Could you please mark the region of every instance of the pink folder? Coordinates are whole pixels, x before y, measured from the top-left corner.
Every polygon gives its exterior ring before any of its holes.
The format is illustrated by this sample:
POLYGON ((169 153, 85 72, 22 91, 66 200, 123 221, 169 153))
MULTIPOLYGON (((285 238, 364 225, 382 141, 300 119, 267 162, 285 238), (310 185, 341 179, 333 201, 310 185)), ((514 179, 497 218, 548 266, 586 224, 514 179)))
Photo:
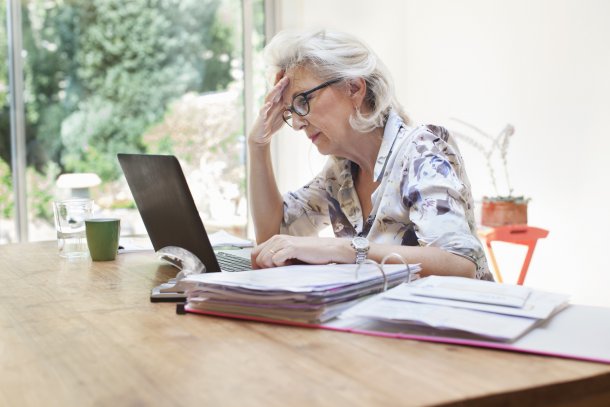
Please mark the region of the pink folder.
POLYGON ((534 354, 610 364, 610 308, 576 305, 570 305, 551 318, 511 343, 498 342, 477 338, 471 335, 454 331, 445 331, 351 318, 345 319, 338 318, 322 324, 312 324, 281 320, 204 311, 191 308, 187 305, 185 311, 192 313, 309 328, 323 329, 384 337, 477 347, 534 354))

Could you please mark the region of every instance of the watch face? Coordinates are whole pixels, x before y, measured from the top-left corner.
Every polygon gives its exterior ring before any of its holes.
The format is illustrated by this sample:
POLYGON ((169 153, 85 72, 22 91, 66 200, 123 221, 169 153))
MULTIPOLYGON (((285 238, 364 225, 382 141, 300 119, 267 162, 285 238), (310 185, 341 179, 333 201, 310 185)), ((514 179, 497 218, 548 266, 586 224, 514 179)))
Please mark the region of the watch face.
POLYGON ((352 240, 352 242, 353 244, 356 249, 365 249, 369 247, 369 244, 367 239, 363 237, 357 237, 352 240))

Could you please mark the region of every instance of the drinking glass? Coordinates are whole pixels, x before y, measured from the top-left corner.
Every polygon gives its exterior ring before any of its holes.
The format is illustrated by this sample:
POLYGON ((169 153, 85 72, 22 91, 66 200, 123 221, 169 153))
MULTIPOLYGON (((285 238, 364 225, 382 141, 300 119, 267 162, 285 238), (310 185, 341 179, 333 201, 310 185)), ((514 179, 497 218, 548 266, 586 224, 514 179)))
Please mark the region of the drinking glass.
POLYGON ((59 255, 66 258, 74 258, 87 257, 89 253, 86 239, 85 220, 91 217, 93 213, 93 201, 90 199, 69 199, 67 200, 55 201, 53 205, 54 209, 55 221, 58 243, 59 255))

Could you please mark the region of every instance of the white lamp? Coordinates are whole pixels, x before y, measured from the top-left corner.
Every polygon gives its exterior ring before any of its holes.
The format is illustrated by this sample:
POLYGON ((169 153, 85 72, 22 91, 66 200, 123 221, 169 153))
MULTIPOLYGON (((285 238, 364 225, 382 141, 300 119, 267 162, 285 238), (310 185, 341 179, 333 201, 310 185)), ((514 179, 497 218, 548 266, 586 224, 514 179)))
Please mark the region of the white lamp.
POLYGON ((101 179, 96 173, 66 173, 59 176, 56 182, 57 188, 68 189, 71 191, 70 195, 79 198, 89 198, 90 196, 89 192, 90 188, 101 184, 101 179))

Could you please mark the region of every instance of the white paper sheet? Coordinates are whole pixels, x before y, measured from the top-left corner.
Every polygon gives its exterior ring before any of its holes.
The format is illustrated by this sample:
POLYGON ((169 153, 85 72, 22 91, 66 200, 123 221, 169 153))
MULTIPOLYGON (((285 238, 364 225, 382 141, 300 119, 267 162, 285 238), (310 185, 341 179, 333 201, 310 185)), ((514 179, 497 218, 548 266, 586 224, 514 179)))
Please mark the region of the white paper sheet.
POLYGON ((429 297, 458 300, 486 304, 519 307, 523 307, 527 299, 531 293, 531 289, 522 286, 506 284, 500 284, 493 282, 479 280, 460 277, 430 276, 412 284, 411 294, 429 297))
POLYGON ((224 230, 219 231, 208 235, 209 240, 213 247, 229 246, 240 247, 253 247, 254 243, 250 240, 244 239, 233 235, 229 233, 224 230))
MULTIPOLYGON (((254 243, 249 240, 240 238, 230 234, 223 230, 207 235, 213 248, 219 248, 229 246, 242 248, 253 247, 254 243)), ((120 237, 119 242, 119 253, 124 253, 142 251, 153 251, 154 249, 150 239, 147 237, 120 237)))
MULTIPOLYGON (((358 279, 356 279, 355 272, 357 265, 353 264, 332 264, 328 265, 297 265, 265 269, 244 271, 237 273, 209 273, 190 276, 184 280, 184 284, 195 283, 207 283, 258 290, 277 290, 295 292, 310 292, 318 290, 324 290, 334 286, 340 286, 382 277, 379 270, 375 265, 366 264, 361 267, 358 274, 358 279)), ((405 265, 387 265, 383 267, 387 274, 397 273, 405 269, 405 265)), ((419 265, 411 265, 414 271, 419 269, 419 265)))
POLYGON ((413 294, 412 289, 412 285, 403 284, 381 295, 385 298, 396 300, 463 308, 502 314, 541 319, 550 317, 553 313, 567 305, 569 295, 554 293, 533 290, 528 298, 522 308, 508 306, 494 305, 456 300, 423 296, 413 294))
POLYGON ((444 306, 392 300, 377 296, 356 305, 343 313, 340 317, 361 317, 388 322, 429 326, 438 329, 451 329, 464 331, 491 338, 507 341, 516 339, 534 326, 539 321, 531 318, 518 317, 444 306))
POLYGON ((118 254, 125 253, 143 251, 154 251, 153 246, 149 238, 147 237, 120 237, 119 242, 119 247, 118 254))

